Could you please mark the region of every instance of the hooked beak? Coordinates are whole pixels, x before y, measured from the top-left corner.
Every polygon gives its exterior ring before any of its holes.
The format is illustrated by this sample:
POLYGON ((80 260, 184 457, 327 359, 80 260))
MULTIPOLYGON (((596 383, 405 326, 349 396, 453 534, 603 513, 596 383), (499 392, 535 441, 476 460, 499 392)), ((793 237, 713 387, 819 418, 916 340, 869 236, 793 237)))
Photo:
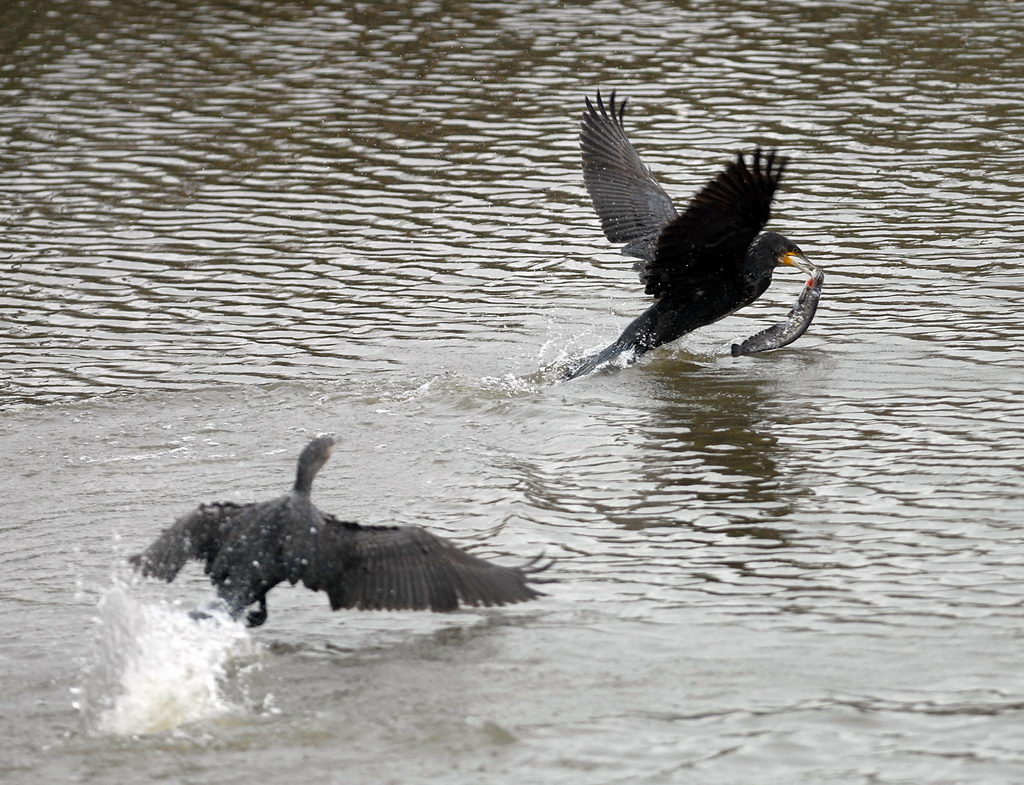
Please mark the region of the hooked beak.
POLYGON ((811 263, 802 253, 794 252, 788 252, 781 257, 780 264, 794 267, 811 277, 814 278, 819 268, 811 263))

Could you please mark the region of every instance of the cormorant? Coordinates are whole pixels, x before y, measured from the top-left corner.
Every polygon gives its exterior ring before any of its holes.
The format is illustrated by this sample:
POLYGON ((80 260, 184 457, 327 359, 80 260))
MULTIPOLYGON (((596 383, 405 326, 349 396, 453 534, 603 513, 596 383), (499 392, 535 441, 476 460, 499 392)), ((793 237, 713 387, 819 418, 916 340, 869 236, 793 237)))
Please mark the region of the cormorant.
POLYGON ((788 160, 773 150, 765 152, 756 147, 749 159, 742 152, 694 196, 681 216, 642 160, 626 135, 623 119, 627 99, 616 105, 614 90, 606 107, 598 91, 595 105, 587 97, 580 138, 584 180, 607 238, 614 243, 624 243, 621 253, 642 260, 634 265, 647 292, 658 300, 630 324, 612 345, 584 360, 565 375, 568 380, 587 373, 622 353, 631 351, 635 357, 694 330, 712 323, 755 301, 770 285, 774 267, 789 264, 815 278, 819 272, 794 242, 775 232, 761 232, 770 217, 770 205, 788 160))
POLYGON ((257 602, 260 608, 247 614, 247 626, 260 626, 267 618, 266 594, 281 581, 301 582, 311 590, 327 592, 332 609, 454 611, 462 604, 490 606, 517 603, 543 595, 529 584, 548 581, 538 577, 552 562, 539 563, 539 556, 519 567, 502 567, 467 553, 453 543, 417 526, 366 526, 340 520, 318 509, 309 497, 314 477, 328 459, 335 443, 329 435, 313 439, 300 453, 295 483, 289 494, 261 503, 239 504, 231 502, 206 503, 175 521, 145 551, 130 558, 130 562, 145 575, 172 581, 189 558, 205 562, 205 570, 233 618, 238 618, 246 607, 257 602))

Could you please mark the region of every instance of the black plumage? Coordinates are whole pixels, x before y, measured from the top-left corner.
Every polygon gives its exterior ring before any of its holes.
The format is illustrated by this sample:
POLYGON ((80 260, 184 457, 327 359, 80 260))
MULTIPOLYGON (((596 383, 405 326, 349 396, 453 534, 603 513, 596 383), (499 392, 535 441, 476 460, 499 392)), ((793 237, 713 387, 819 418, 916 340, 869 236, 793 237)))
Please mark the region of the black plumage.
POLYGON ((608 240, 623 244, 622 253, 640 260, 635 266, 647 293, 659 299, 627 327, 616 342, 595 355, 584 359, 566 375, 568 379, 582 375, 624 352, 632 352, 634 357, 715 321, 755 301, 769 287, 776 265, 791 265, 811 274, 813 268, 797 245, 778 233, 761 231, 769 220, 771 203, 788 161, 774 151, 755 149, 751 155, 740 154, 696 194, 680 215, 627 138, 623 120, 626 100, 616 104, 614 91, 606 105, 598 92, 595 105, 587 97, 580 138, 584 180, 608 240))
POLYGON ((247 504, 224 502, 203 504, 171 525, 143 552, 129 559, 143 574, 171 581, 189 559, 200 560, 232 616, 237 618, 247 606, 258 603, 260 608, 247 616, 250 627, 264 623, 267 615, 266 594, 281 581, 302 582, 308 589, 327 592, 332 609, 453 611, 461 605, 496 606, 526 601, 543 595, 529 584, 546 581, 538 575, 551 565, 538 557, 519 567, 503 567, 469 554, 451 542, 416 526, 367 526, 340 520, 318 509, 309 498, 314 476, 328 459, 335 441, 329 436, 311 440, 299 457, 295 483, 290 493, 267 502, 247 504))

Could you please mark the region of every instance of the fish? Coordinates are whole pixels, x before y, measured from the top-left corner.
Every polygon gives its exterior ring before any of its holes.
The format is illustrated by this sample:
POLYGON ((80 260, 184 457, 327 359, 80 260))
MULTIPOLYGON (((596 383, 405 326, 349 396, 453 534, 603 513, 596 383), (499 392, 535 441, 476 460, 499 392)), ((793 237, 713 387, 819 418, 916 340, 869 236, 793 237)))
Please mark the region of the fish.
POLYGON ((785 321, 776 324, 746 339, 740 344, 732 344, 731 353, 733 357, 755 354, 783 347, 795 341, 806 332, 814 319, 822 292, 824 273, 820 268, 816 268, 789 313, 785 321))

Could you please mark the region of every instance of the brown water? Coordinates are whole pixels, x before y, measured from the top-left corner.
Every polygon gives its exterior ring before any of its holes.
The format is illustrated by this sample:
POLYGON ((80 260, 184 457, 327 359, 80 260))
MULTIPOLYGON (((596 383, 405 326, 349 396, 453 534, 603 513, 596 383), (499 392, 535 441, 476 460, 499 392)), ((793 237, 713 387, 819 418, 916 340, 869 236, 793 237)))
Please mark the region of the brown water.
POLYGON ((1020 250, 1024 236, 1024 6, 1010 2, 524 2, 312 3, 29 0, 0 6, 0 477, 0 622, 0 764, 3 783, 252 782, 410 783, 1019 784, 1024 767, 1024 608, 1024 365, 1020 250), (335 432, 341 444, 317 484, 321 507, 366 523, 421 523, 510 562, 545 549, 562 580, 537 604, 452 615, 330 613, 322 595, 277 589, 267 626, 254 631, 192 625, 184 611, 211 594, 197 566, 171 587, 133 581, 120 562, 198 500, 266 498, 287 488, 297 450, 318 432, 335 432), (582 185, 576 140, 583 97, 601 87, 630 97, 627 125, 645 160, 680 205, 739 148, 777 146, 792 158, 770 227, 791 236, 829 276, 815 325, 783 351, 734 360, 728 345, 784 317, 803 280, 780 272, 767 296, 746 311, 652 353, 637 365, 558 385, 550 366, 611 341, 647 304, 628 262, 604 241, 582 185))

